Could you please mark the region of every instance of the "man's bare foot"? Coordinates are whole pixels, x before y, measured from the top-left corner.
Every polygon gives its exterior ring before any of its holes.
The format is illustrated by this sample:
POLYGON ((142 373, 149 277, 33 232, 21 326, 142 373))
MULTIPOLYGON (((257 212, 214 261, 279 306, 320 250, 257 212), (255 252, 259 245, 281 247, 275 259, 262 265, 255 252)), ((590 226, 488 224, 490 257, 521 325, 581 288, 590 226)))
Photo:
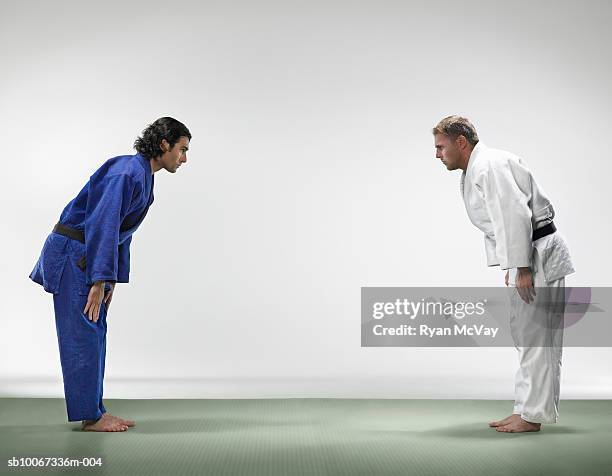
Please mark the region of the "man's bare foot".
POLYGON ((109 416, 108 417, 120 422, 129 427, 133 427, 135 426, 135 422, 132 420, 127 420, 120 417, 115 416, 108 413, 103 414, 107 416, 109 416))
POLYGON ((492 427, 498 427, 506 425, 514 421, 519 420, 521 419, 519 414, 513 414, 500 421, 493 421, 489 422, 489 426, 492 427))
POLYGON ((508 432, 512 433, 517 432, 535 432, 540 431, 541 427, 540 423, 529 422, 521 418, 517 421, 513 421, 503 426, 497 427, 495 431, 502 432, 508 432))
POLYGON ((108 432, 120 432, 128 430, 128 426, 113 418, 104 413, 101 418, 97 420, 86 420, 82 422, 82 430, 85 431, 108 432))

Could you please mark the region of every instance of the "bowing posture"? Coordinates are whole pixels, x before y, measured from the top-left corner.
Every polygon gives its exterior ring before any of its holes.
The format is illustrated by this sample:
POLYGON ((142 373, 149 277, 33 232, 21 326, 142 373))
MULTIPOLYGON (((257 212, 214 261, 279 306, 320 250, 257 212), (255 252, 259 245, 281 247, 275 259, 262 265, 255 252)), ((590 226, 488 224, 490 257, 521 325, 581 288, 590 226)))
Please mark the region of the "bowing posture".
POLYGON ((480 142, 475 128, 467 119, 457 116, 450 116, 439 122, 433 129, 436 153, 448 170, 462 169, 461 192, 470 221, 483 232, 488 266, 499 266, 506 271, 505 284, 510 287, 510 328, 519 357, 519 366, 515 381, 515 402, 512 414, 503 420, 491 422, 490 426, 501 432, 518 432, 539 431, 542 423, 557 423, 558 412, 564 312, 565 308, 565 276, 574 272, 567 246, 553 223, 554 211, 551 203, 522 160, 510 152, 489 148, 480 142))
POLYGON ((162 169, 174 174, 186 160, 191 134, 183 124, 171 117, 163 117, 148 126, 134 144, 137 154, 120 156, 109 159, 96 171, 75 198, 67 204, 52 232, 48 235, 39 258, 30 276, 33 281, 43 286, 44 290, 53 294, 55 317, 68 419, 70 421, 82 421, 82 429, 88 431, 126 431, 135 422, 108 414, 102 402, 106 347, 107 315, 116 283, 128 283, 130 268, 130 246, 133 234, 143 220, 153 200, 154 173, 162 169))

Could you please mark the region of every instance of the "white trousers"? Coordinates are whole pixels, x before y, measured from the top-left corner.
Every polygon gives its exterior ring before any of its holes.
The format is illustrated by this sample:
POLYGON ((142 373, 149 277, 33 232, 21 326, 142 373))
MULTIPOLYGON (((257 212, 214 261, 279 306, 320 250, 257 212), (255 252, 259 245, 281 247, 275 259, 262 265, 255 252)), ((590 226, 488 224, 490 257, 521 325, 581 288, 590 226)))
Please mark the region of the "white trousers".
MULTIPOLYGON (((519 366, 515 379, 515 400, 513 414, 519 414, 526 421, 537 423, 554 423, 558 421, 558 414, 565 303, 565 277, 546 283, 540 257, 535 249, 532 264, 533 281, 536 293, 535 300, 528 304, 523 301, 515 287, 509 288, 511 305, 510 327, 516 349, 518 350, 519 366)), ((510 271, 509 282, 515 283, 516 269, 510 271)))

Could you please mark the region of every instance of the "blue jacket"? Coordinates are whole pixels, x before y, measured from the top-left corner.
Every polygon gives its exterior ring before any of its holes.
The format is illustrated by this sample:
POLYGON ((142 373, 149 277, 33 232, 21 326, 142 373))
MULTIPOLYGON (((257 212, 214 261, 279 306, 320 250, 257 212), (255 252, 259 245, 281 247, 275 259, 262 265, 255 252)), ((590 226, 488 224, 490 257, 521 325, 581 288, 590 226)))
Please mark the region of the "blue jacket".
POLYGON ((129 282, 130 260, 130 244, 134 233, 144 218, 154 198, 153 193, 154 179, 149 160, 139 154, 114 157, 108 160, 91 176, 88 182, 74 199, 68 203, 61 214, 59 221, 65 225, 85 232, 85 244, 53 232, 47 237, 40 256, 30 276, 32 280, 41 285, 48 292, 57 293, 63 269, 70 256, 77 259, 86 256, 85 283, 88 287, 96 281, 111 281, 125 283, 129 282))

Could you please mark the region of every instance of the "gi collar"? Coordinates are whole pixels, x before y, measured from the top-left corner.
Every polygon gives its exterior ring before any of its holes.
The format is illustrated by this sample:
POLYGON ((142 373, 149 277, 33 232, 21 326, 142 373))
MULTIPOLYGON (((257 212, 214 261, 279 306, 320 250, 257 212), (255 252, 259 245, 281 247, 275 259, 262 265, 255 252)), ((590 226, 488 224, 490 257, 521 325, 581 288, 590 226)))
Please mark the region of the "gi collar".
POLYGON ((148 174, 152 175, 153 173, 151 168, 151 164, 149 159, 145 158, 141 153, 137 153, 135 156, 148 174))
POLYGON ((465 174, 469 174, 470 170, 473 166, 473 164, 481 151, 486 148, 486 145, 479 141, 474 147, 470 155, 466 169, 465 174))
POLYGON ((470 172, 473 168, 473 165, 477 157, 486 147, 480 140, 474 147, 469 157, 467 166, 465 171, 463 171, 461 176, 460 183, 460 188, 461 196, 465 199, 464 195, 465 181, 470 172))

